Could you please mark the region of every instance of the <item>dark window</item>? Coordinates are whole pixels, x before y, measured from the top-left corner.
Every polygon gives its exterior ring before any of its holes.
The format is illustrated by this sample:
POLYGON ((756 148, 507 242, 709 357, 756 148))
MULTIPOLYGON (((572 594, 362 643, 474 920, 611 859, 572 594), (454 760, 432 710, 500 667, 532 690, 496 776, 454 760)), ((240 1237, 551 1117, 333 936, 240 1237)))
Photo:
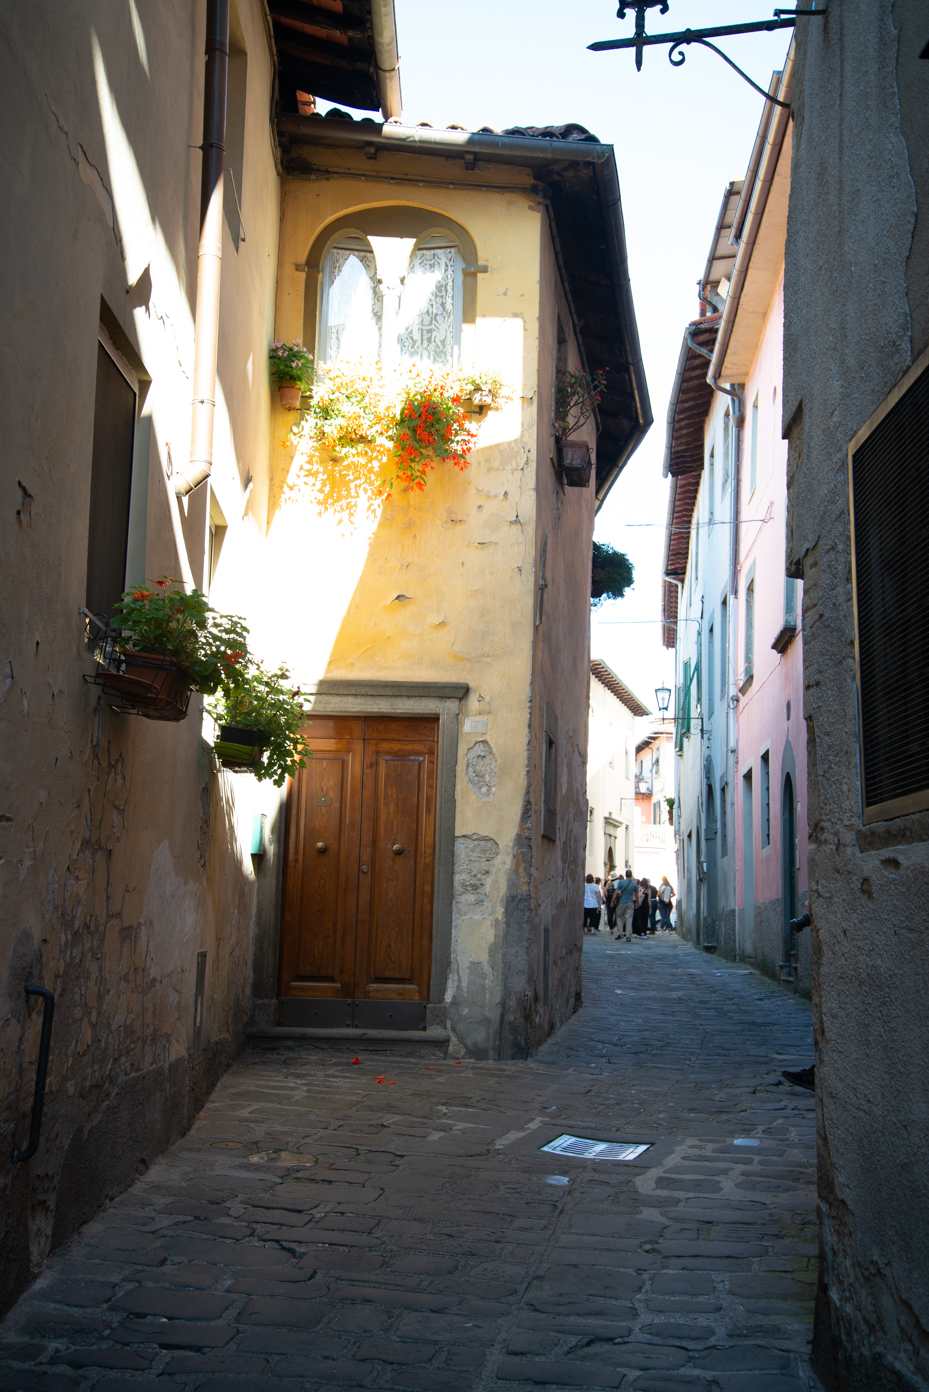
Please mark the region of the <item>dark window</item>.
POLYGON ((929 807, 929 682, 926 675, 929 644, 929 374, 929 357, 915 375, 911 374, 854 439, 849 452, 863 800, 865 822, 929 807))
POLYGON ((726 857, 728 853, 728 820, 727 797, 727 785, 724 778, 720 784, 719 811, 719 821, 720 851, 721 857, 726 857))
POLYGON ((557 832, 557 775, 558 753, 558 719, 548 702, 545 702, 545 722, 543 744, 542 789, 542 818, 541 835, 555 841, 557 832))
POLYGON ((708 715, 713 716, 715 705, 715 636, 713 623, 711 623, 708 632, 707 677, 707 697, 708 715))
POLYGON ((719 657, 719 680, 720 700, 725 703, 727 695, 727 656, 728 634, 728 595, 723 595, 721 602, 720 614, 719 657))
POLYGON ((762 847, 770 846, 770 752, 765 750, 760 759, 760 774, 761 778, 760 795, 760 813, 761 817, 760 836, 760 843, 762 847))
POLYGON ((109 616, 125 587, 132 467, 137 401, 136 392, 104 346, 98 342, 88 544, 86 607, 91 613, 109 616))

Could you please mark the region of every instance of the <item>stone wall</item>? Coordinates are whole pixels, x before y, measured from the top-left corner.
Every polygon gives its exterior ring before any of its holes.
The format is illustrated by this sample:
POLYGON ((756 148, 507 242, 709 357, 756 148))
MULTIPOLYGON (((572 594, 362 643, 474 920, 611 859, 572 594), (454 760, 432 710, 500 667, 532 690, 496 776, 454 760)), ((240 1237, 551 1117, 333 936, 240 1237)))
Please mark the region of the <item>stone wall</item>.
POLYGON ((929 982, 929 948, 921 919, 929 893, 929 848, 925 815, 861 826, 846 452, 850 441, 929 342, 929 153, 924 131, 929 102, 929 64, 918 57, 929 37, 923 0, 845 0, 830 6, 828 18, 798 25, 798 67, 785 285, 784 429, 789 439, 788 567, 804 583, 805 701, 809 756, 810 883, 817 1071, 822 1259, 814 1353, 815 1366, 827 1387, 850 1392, 900 1392, 929 1386, 929 1266, 926 1261, 929 1191, 927 1176, 929 1041, 925 1027, 929 982))

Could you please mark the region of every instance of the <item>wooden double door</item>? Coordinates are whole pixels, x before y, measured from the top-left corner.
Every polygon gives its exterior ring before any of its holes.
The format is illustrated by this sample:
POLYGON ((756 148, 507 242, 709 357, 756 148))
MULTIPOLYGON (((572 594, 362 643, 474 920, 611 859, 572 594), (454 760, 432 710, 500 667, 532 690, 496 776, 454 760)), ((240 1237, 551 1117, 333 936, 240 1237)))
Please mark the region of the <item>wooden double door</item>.
POLYGON ((278 1020, 285 1025, 374 1028, 425 1028, 431 977, 438 719, 416 718, 310 716, 304 731, 314 755, 289 785, 287 800, 278 1020))

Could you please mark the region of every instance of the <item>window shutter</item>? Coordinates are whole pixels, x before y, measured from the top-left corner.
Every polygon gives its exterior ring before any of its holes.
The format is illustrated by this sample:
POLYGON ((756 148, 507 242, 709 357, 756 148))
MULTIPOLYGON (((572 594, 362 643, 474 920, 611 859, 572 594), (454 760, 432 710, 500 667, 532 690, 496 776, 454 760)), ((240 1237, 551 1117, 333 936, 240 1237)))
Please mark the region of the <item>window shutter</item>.
POLYGON ((929 562, 929 357, 926 352, 857 435, 848 448, 860 734, 863 816, 866 823, 929 808, 929 562))
POLYGON ((135 391, 102 344, 98 342, 88 544, 86 608, 93 614, 109 616, 125 587, 132 468, 137 399, 135 391))

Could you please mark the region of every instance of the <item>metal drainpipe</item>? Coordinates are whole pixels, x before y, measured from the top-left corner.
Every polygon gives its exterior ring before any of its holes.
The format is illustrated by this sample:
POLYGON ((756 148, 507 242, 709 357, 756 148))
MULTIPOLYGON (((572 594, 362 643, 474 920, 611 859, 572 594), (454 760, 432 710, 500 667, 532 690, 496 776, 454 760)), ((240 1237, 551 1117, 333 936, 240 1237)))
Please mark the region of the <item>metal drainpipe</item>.
POLYGON ((382 114, 385 120, 401 118, 402 108, 396 26, 393 0, 372 0, 371 13, 375 55, 377 85, 382 114))
POLYGON ((212 464, 223 225, 223 197, 230 14, 229 0, 207 0, 206 41, 200 217, 190 456, 186 469, 176 471, 175 493, 184 498, 211 476, 212 464))

